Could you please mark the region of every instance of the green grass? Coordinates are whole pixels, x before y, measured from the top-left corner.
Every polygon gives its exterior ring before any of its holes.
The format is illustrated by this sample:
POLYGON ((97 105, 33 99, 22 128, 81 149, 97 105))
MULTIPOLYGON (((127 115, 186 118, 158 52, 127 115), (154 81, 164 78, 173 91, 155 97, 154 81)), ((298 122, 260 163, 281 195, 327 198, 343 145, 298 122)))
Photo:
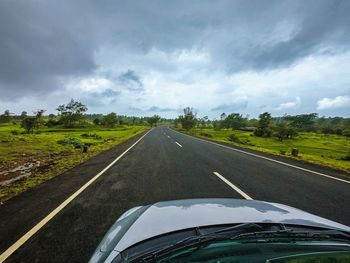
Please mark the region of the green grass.
POLYGON ((48 168, 42 171, 16 182, 9 186, 0 186, 0 200, 4 200, 9 198, 53 177, 78 164, 85 161, 95 155, 123 142, 140 133, 148 129, 146 126, 123 126, 112 128, 106 128, 93 126, 89 128, 78 128, 74 129, 56 128, 44 128, 40 129, 38 134, 22 134, 23 130, 19 125, 9 124, 0 124, 0 171, 21 164, 27 160, 51 158, 54 162, 48 168), (63 144, 57 143, 61 140, 66 140, 72 137, 84 144, 90 145, 87 153, 83 153, 81 148, 77 149, 72 144, 63 144))
POLYGON ((350 140, 343 136, 319 134, 308 132, 302 132, 294 139, 285 140, 281 142, 276 137, 264 138, 253 136, 252 132, 242 131, 234 131, 225 129, 217 131, 212 129, 194 129, 189 132, 189 134, 204 138, 212 137, 210 139, 221 142, 229 143, 240 147, 252 149, 277 155, 282 155, 281 151, 287 152, 284 156, 301 160, 345 171, 349 173, 350 171, 350 161, 344 160, 343 159, 350 151, 350 140), (242 143, 235 143, 228 140, 229 135, 234 133, 242 143), (290 154, 292 148, 296 148, 300 151, 298 157, 294 157, 290 154))

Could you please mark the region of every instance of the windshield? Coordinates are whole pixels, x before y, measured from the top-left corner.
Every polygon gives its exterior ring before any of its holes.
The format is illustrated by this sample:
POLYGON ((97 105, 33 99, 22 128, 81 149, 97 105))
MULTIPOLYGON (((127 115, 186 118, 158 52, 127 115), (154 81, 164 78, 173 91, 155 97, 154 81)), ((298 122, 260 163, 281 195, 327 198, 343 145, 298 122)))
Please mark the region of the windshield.
POLYGON ((289 263, 346 263, 350 262, 350 248, 346 245, 334 243, 311 242, 275 243, 266 243, 262 244, 256 243, 248 243, 233 241, 225 241, 223 242, 215 242, 203 247, 193 246, 177 250, 151 262, 207 262, 244 262, 289 263))

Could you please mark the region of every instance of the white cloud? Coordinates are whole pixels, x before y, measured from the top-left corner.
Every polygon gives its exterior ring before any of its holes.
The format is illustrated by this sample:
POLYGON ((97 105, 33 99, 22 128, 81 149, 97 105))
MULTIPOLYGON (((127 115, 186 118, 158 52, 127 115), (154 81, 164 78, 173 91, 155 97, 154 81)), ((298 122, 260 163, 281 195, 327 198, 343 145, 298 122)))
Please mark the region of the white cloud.
POLYGON ((275 109, 278 110, 283 110, 292 109, 300 106, 301 105, 301 101, 300 97, 296 97, 294 101, 286 102, 287 103, 282 103, 275 109))
POLYGON ((320 110, 330 109, 339 108, 350 108, 350 97, 348 96, 338 96, 334 98, 322 98, 321 100, 317 101, 317 109, 320 110))

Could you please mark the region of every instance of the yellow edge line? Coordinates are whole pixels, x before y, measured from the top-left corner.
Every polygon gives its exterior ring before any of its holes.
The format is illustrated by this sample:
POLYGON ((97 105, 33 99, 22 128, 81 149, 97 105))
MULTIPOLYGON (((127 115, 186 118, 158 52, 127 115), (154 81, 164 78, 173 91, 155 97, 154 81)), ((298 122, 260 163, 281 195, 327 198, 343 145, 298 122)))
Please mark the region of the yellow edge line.
POLYGON ((153 129, 151 129, 120 155, 101 171, 86 183, 79 189, 62 203, 43 219, 25 234, 6 250, 0 255, 0 262, 3 262, 21 246, 28 240, 46 224, 65 207, 73 200, 82 192, 87 188, 97 179, 103 174, 120 159, 131 149, 149 133, 153 129))

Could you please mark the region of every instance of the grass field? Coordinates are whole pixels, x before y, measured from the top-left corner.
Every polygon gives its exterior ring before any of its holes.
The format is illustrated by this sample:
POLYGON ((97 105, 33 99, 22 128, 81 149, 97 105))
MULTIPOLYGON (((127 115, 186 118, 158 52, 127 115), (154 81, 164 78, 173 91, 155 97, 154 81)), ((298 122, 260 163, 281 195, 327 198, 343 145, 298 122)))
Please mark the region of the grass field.
POLYGON ((350 155, 350 140, 343 136, 319 134, 307 132, 301 133, 294 139, 285 140, 281 142, 276 137, 264 138, 253 136, 252 132, 244 131, 235 131, 223 129, 218 131, 211 129, 192 129, 189 133, 196 136, 204 138, 208 138, 216 141, 228 143, 242 147, 278 155, 283 155, 287 157, 293 158, 345 171, 350 173, 350 160, 344 160, 345 156, 350 155), (241 143, 237 143, 229 141, 229 136, 234 133, 241 143), (299 151, 298 157, 291 156, 291 149, 296 147, 299 151), (282 154, 284 150, 286 154, 282 154))
POLYGON ((121 126, 113 128, 106 128, 94 126, 87 128, 66 129, 64 128, 43 128, 34 134, 22 134, 23 130, 19 125, 9 124, 0 124, 0 201, 2 201, 21 192, 51 178, 99 153, 127 140, 132 137, 148 129, 146 126, 121 126), (20 175, 25 175, 20 179, 5 185, 1 182, 8 181, 14 178, 19 178, 20 175), (83 145, 88 145, 88 152, 83 153, 82 148, 83 145), (30 176, 24 176, 29 174, 30 172, 30 176))

